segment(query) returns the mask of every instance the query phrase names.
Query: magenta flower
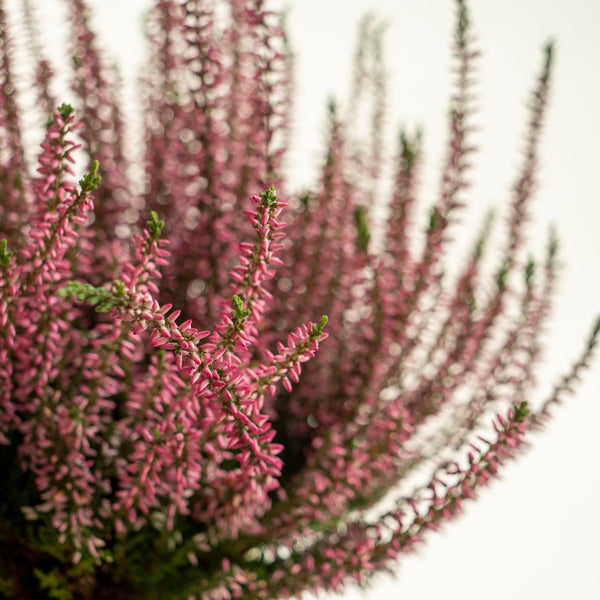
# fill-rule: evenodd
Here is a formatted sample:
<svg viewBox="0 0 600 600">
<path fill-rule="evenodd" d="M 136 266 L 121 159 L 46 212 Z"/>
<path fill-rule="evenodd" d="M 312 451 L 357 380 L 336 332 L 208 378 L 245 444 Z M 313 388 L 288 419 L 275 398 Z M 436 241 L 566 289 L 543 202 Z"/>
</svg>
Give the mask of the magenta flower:
<svg viewBox="0 0 600 600">
<path fill-rule="evenodd" d="M 555 284 L 558 244 L 552 234 L 542 266 L 522 257 L 530 199 L 535 186 L 539 137 L 548 95 L 554 47 L 548 44 L 532 98 L 523 164 L 513 189 L 507 239 L 492 277 L 482 265 L 491 219 L 486 221 L 453 284 L 443 274 L 452 225 L 465 204 L 468 189 L 472 74 L 476 56 L 465 2 L 457 0 L 456 90 L 451 102 L 449 140 L 438 201 L 430 212 L 421 247 L 414 243 L 417 182 L 422 155 L 420 137 L 401 133 L 385 230 L 376 236 L 369 207 L 382 180 L 383 73 L 379 31 L 368 18 L 364 23 L 356 73 L 356 106 L 367 88 L 373 88 L 373 137 L 356 153 L 335 102 L 330 105 L 326 159 L 314 190 L 301 195 L 288 193 L 283 165 L 289 143 L 291 54 L 282 21 L 259 0 L 199 1 L 157 0 L 146 23 L 152 52 L 142 84 L 145 129 L 144 188 L 140 193 L 122 149 L 127 112 L 118 101 L 118 78 L 99 53 L 84 0 L 70 0 L 73 105 L 63 104 L 51 114 L 53 70 L 34 43 L 36 110 L 49 120 L 35 166 L 27 158 L 6 17 L 0 4 L 0 409 L 0 592 L 14 598 L 113 599 L 126 598 L 275 599 L 365 582 L 374 572 L 388 569 L 446 521 L 453 519 L 522 447 L 529 432 L 540 427 L 590 362 L 600 331 L 598 320 L 580 357 L 540 407 L 529 401 Z M 34 40 L 34 16 L 26 2 L 26 24 Z"/>
</svg>

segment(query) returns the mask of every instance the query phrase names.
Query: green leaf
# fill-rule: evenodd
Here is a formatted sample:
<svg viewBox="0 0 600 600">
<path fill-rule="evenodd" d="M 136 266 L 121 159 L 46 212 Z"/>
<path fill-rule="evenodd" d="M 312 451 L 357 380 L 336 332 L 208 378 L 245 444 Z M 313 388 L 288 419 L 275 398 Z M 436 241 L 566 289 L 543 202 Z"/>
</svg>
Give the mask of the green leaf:
<svg viewBox="0 0 600 600">
<path fill-rule="evenodd" d="M 310 202 L 311 198 L 311 197 L 309 193 L 305 193 L 300 197 L 300 201 L 301 203 L 304 208 L 307 208 Z"/>
<path fill-rule="evenodd" d="M 505 288 L 510 265 L 508 260 L 505 260 L 502 265 L 496 277 L 496 281 L 499 291 L 504 291 Z"/>
<path fill-rule="evenodd" d="M 413 137 L 409 137 L 409 136 L 404 129 L 400 131 L 400 153 L 402 165 L 402 168 L 409 171 L 414 167 L 420 153 L 421 145 L 422 132 L 419 128 Z"/>
<path fill-rule="evenodd" d="M 443 226 L 444 222 L 444 218 L 441 212 L 437 206 L 433 206 L 430 212 L 429 225 L 429 231 L 431 232 L 435 231 L 439 229 Z"/>
<path fill-rule="evenodd" d="M 148 229 L 150 233 L 153 240 L 157 240 L 160 236 L 165 224 L 165 221 L 159 219 L 157 214 L 155 211 L 151 211 L 149 220 L 146 223 Z"/>
<path fill-rule="evenodd" d="M 588 339 L 587 346 L 590 351 L 596 347 L 600 333 L 600 317 L 598 317 L 595 323 L 592 331 Z"/>
<path fill-rule="evenodd" d="M 40 588 L 48 590 L 48 597 L 59 600 L 72 600 L 72 594 L 69 589 L 67 580 L 60 573 L 58 569 L 54 569 L 48 573 L 45 573 L 39 569 L 34 569 L 34 573 L 40 583 Z"/>
<path fill-rule="evenodd" d="M 271 187 L 264 192 L 260 194 L 261 204 L 264 208 L 268 209 L 272 209 L 278 207 L 278 198 L 275 192 L 275 187 Z"/>
<path fill-rule="evenodd" d="M 0 264 L 3 268 L 7 269 L 10 263 L 10 259 L 13 257 L 13 252 L 6 250 L 7 246 L 7 241 L 7 239 L 0 240 Z"/>
<path fill-rule="evenodd" d="M 359 249 L 364 252 L 367 252 L 371 235 L 369 231 L 367 209 L 363 206 L 357 206 L 354 211 L 354 215 L 357 231 L 357 245 Z"/>
<path fill-rule="evenodd" d="M 96 307 L 96 311 L 103 313 L 108 312 L 119 304 L 119 301 L 123 296 L 115 296 L 112 291 L 101 287 L 96 287 L 90 284 L 73 281 L 67 283 L 64 287 L 58 290 L 59 297 L 72 297 L 81 302 L 85 302 Z M 123 286 L 123 294 L 124 296 L 124 284 L 120 282 Z"/>
<path fill-rule="evenodd" d="M 72 115 L 74 111 L 73 107 L 69 104 L 68 103 L 64 103 L 58 107 L 57 111 L 61 116 L 65 120 L 66 120 Z"/>
<path fill-rule="evenodd" d="M 231 313 L 231 318 L 233 322 L 236 329 L 241 329 L 245 320 L 251 313 L 251 309 L 245 308 L 244 305 L 244 301 L 238 296 L 234 294 L 232 301 L 233 309 Z"/>
<path fill-rule="evenodd" d="M 334 97 L 330 96 L 328 99 L 327 105 L 327 109 L 330 116 L 332 120 L 336 120 L 338 111 L 337 102 Z"/>
<path fill-rule="evenodd" d="M 549 77 L 553 62 L 554 50 L 554 41 L 550 40 L 546 45 L 544 49 L 545 59 L 543 76 L 546 80 Z"/>
<path fill-rule="evenodd" d="M 83 193 L 93 191 L 97 189 L 98 184 L 101 180 L 101 176 L 97 174 L 99 166 L 99 162 L 96 160 L 94 160 L 91 165 L 90 171 L 87 175 L 86 173 L 79 182 L 79 184 Z"/>
<path fill-rule="evenodd" d="M 326 315 L 322 316 L 318 324 L 313 324 L 313 325 L 310 332 L 310 336 L 313 337 L 318 337 L 322 334 L 323 330 L 326 325 L 328 321 L 328 317 Z"/>
<path fill-rule="evenodd" d="M 533 278 L 535 273 L 535 268 L 536 266 L 534 260 L 530 257 L 526 266 L 525 273 L 525 281 L 528 286 L 529 286 L 532 281 Z"/>
<path fill-rule="evenodd" d="M 559 246 L 559 242 L 556 227 L 552 226 L 549 231 L 548 250 L 548 259 L 551 261 L 555 259 L 558 253 Z"/>
<path fill-rule="evenodd" d="M 524 421 L 528 416 L 530 412 L 528 408 L 528 404 L 527 401 L 523 401 L 519 404 L 514 406 L 514 421 L 520 423 Z"/>
<path fill-rule="evenodd" d="M 118 298 L 124 298 L 126 292 L 126 288 L 124 282 L 121 280 L 115 280 L 113 284 L 114 291 L 114 295 Z"/>
</svg>

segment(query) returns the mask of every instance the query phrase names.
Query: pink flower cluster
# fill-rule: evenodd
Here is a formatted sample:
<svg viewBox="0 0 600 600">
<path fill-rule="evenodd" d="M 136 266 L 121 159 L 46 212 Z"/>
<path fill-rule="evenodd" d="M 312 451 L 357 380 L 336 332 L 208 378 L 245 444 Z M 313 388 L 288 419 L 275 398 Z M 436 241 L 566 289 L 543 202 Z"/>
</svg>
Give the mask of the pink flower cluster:
<svg viewBox="0 0 600 600">
<path fill-rule="evenodd" d="M 493 273 L 483 263 L 491 220 L 487 220 L 454 281 L 443 274 L 451 230 L 467 199 L 472 69 L 476 57 L 465 3 L 457 0 L 456 85 L 438 203 L 431 209 L 421 245 L 414 243 L 421 145 L 419 136 L 400 135 L 387 223 L 376 239 L 368 207 L 383 176 L 381 134 L 384 111 L 380 29 L 369 19 L 363 27 L 352 108 L 356 109 L 370 88 L 374 134 L 358 154 L 352 148 L 352 124 L 332 102 L 329 112 L 329 135 L 321 177 L 312 191 L 297 195 L 286 190 L 285 155 L 289 142 L 292 55 L 279 16 L 266 10 L 263 0 L 156 0 L 146 23 L 152 53 L 142 82 L 146 149 L 141 159 L 124 158 L 127 112 L 118 99 L 118 79 L 98 51 L 84 0 L 70 0 L 73 108 L 65 103 L 50 116 L 52 70 L 41 49 L 33 43 L 35 108 L 49 123 L 35 165 L 25 152 L 11 51 L 19 36 L 11 37 L 0 1 L 0 547 L 12 549 L 0 562 L 1 589 L 17 598 L 126 598 L 275 599 L 340 588 L 390 566 L 448 520 L 518 452 L 527 433 L 540 426 L 590 362 L 600 331 L 599 321 L 579 359 L 542 404 L 531 400 L 540 341 L 555 285 L 557 243 L 552 235 L 541 268 L 522 257 L 528 206 L 535 184 L 538 141 L 548 94 L 553 49 L 550 44 L 533 94 L 524 161 L 513 190 L 506 242 Z M 34 15 L 26 2 L 24 25 L 35 40 Z M 145 172 L 142 191 L 129 168 Z M 75 166 L 90 161 L 78 183 Z"/>
</svg>

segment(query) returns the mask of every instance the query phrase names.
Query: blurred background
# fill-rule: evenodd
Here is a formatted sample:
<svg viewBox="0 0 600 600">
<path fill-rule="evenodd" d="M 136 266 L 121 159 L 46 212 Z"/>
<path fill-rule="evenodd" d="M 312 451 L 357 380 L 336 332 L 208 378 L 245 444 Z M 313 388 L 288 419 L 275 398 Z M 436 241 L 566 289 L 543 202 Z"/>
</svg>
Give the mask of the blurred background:
<svg viewBox="0 0 600 600">
<path fill-rule="evenodd" d="M 562 274 L 551 325 L 547 330 L 544 363 L 538 371 L 538 389 L 531 402 L 540 401 L 579 353 L 595 316 L 600 312 L 600 200 L 598 186 L 600 163 L 600 3 L 596 0 L 472 0 L 469 7 L 482 56 L 477 63 L 477 135 L 472 139 L 480 150 L 473 160 L 468 217 L 455 237 L 469 240 L 479 217 L 489 206 L 497 206 L 501 220 L 520 159 L 527 116 L 526 103 L 542 63 L 542 48 L 549 38 L 556 40 L 556 58 L 549 109 L 542 141 L 540 178 L 531 221 L 529 248 L 539 256 L 543 251 L 549 223 L 556 223 L 561 241 Z M 385 600 L 394 598 L 464 600 L 596 599 L 600 597 L 600 510 L 597 505 L 600 492 L 600 364 L 597 359 L 570 400 L 554 412 L 555 418 L 542 434 L 531 438 L 529 452 L 503 470 L 501 479 L 466 506 L 466 514 L 440 533 L 429 536 L 426 546 L 400 563 L 397 578 L 378 577 L 367 591 L 347 591 L 345 599 Z M 289 28 L 296 55 L 295 142 L 288 165 L 292 187 L 304 187 L 315 180 L 323 153 L 326 100 L 333 95 L 344 103 L 350 91 L 352 61 L 360 18 L 371 11 L 387 24 L 385 43 L 389 81 L 389 114 L 386 127 L 393 151 L 399 124 L 424 129 L 424 160 L 420 189 L 423 210 L 435 200 L 446 135 L 448 97 L 451 91 L 451 46 L 455 10 L 453 0 L 286 0 L 273 0 L 273 7 L 289 7 Z M 87 0 L 96 12 L 93 24 L 108 53 L 119 64 L 125 84 L 124 101 L 127 108 L 135 95 L 135 82 L 144 58 L 142 17 L 151 0 Z M 65 11 L 60 0 L 32 0 L 42 20 L 41 38 L 60 61 L 66 56 Z M 132 108 L 128 108 L 133 126 L 140 121 Z"/>
</svg>

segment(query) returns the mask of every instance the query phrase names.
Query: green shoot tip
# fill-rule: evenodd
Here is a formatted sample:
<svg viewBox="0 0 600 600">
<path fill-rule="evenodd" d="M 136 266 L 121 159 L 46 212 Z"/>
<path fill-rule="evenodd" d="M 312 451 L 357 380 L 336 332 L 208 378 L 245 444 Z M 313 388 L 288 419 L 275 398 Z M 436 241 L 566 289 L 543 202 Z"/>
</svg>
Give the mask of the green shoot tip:
<svg viewBox="0 0 600 600">
<path fill-rule="evenodd" d="M 79 182 L 82 192 L 90 192 L 96 190 L 98 186 L 98 184 L 102 179 L 100 175 L 98 175 L 99 163 L 96 159 L 91 164 L 89 173 L 85 174 Z"/>
<path fill-rule="evenodd" d="M 65 120 L 69 118 L 73 113 L 74 111 L 73 107 L 69 104 L 68 103 L 64 103 L 58 107 L 57 111 L 61 117 Z"/>
<path fill-rule="evenodd" d="M 514 422 L 521 423 L 529 416 L 530 412 L 528 408 L 528 404 L 527 401 L 523 401 L 519 404 L 514 406 Z"/>
<path fill-rule="evenodd" d="M 323 315 L 320 320 L 318 324 L 313 324 L 311 329 L 310 334 L 313 337 L 317 337 L 321 335 L 328 321 L 328 317 L 325 315 Z"/>
</svg>

